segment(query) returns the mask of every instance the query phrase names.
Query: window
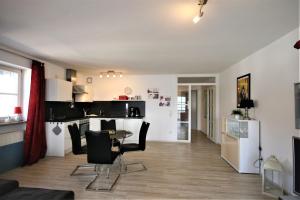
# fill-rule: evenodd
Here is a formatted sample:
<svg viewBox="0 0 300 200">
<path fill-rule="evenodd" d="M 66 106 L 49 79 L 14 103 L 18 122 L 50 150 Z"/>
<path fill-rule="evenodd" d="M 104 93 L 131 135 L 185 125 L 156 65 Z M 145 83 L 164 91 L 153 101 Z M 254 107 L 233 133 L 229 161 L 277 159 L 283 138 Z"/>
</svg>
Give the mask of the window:
<svg viewBox="0 0 300 200">
<path fill-rule="evenodd" d="M 0 67 L 0 117 L 6 117 L 14 115 L 14 107 L 19 106 L 21 106 L 21 71 L 20 69 L 1 66 Z"/>
<path fill-rule="evenodd" d="M 186 97 L 184 96 L 178 96 L 177 99 L 177 108 L 178 112 L 185 112 L 186 110 L 186 106 L 187 102 L 186 101 Z"/>
<path fill-rule="evenodd" d="M 187 120 L 185 116 L 187 116 L 187 105 L 188 107 L 187 102 L 188 104 L 187 99 L 185 96 L 178 96 L 177 99 L 177 120 L 180 121 L 185 121 Z"/>
</svg>

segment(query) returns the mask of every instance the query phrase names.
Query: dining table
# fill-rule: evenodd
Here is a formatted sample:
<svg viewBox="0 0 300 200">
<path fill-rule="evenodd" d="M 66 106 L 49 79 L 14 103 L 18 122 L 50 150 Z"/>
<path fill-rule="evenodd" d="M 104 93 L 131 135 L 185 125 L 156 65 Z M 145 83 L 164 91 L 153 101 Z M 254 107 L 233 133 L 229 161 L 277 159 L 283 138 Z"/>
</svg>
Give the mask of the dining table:
<svg viewBox="0 0 300 200">
<path fill-rule="evenodd" d="M 125 139 L 133 135 L 133 133 L 129 131 L 125 130 L 108 130 L 112 143 L 112 151 L 119 152 L 120 150 L 120 145 L 124 143 Z"/>
<path fill-rule="evenodd" d="M 134 134 L 130 131 L 124 130 L 118 130 L 114 131 L 109 131 L 110 137 L 112 139 L 124 139 L 129 137 L 133 135 Z"/>
</svg>

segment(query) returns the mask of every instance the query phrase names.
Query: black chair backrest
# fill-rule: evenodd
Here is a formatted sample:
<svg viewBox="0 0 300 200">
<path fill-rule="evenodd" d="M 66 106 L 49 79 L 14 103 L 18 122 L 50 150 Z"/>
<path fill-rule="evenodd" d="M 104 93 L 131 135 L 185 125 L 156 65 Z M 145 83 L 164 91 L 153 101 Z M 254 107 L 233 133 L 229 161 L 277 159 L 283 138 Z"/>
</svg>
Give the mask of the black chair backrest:
<svg viewBox="0 0 300 200">
<path fill-rule="evenodd" d="M 86 131 L 87 152 L 87 157 L 88 163 L 99 164 L 112 164 L 113 162 L 111 147 L 112 143 L 108 132 L 106 131 L 97 132 L 91 131 Z"/>
<path fill-rule="evenodd" d="M 116 131 L 116 121 L 114 120 L 107 121 L 105 120 L 101 120 L 101 130 L 104 131 L 108 130 L 112 130 Z"/>
<path fill-rule="evenodd" d="M 82 153 L 81 141 L 81 137 L 80 134 L 79 129 L 76 123 L 72 124 L 74 125 L 68 125 L 68 129 L 71 137 L 72 145 L 72 150 L 73 154 L 77 155 Z"/>
<path fill-rule="evenodd" d="M 140 129 L 139 138 L 139 149 L 143 151 L 145 150 L 146 146 L 146 137 L 150 123 L 144 122 L 143 122 Z"/>
</svg>

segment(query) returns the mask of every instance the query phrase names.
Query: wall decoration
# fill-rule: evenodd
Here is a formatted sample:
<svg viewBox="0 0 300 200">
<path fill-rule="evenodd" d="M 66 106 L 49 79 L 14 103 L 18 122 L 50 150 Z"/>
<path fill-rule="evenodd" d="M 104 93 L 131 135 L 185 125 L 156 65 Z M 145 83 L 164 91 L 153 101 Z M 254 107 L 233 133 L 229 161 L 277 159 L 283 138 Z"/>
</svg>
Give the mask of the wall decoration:
<svg viewBox="0 0 300 200">
<path fill-rule="evenodd" d="M 159 99 L 159 89 L 157 88 L 148 88 L 147 92 L 148 94 L 148 99 Z"/>
<path fill-rule="evenodd" d="M 160 100 L 159 105 L 160 107 L 164 107 L 165 106 L 166 107 L 170 107 L 171 103 L 171 97 L 168 97 L 160 96 Z"/>
<path fill-rule="evenodd" d="M 131 87 L 125 87 L 124 89 L 124 93 L 127 95 L 131 95 L 133 91 Z"/>
<path fill-rule="evenodd" d="M 240 104 L 242 100 L 247 99 L 251 99 L 250 93 L 250 89 L 251 73 L 244 75 L 237 78 L 237 108 L 240 108 Z"/>
<path fill-rule="evenodd" d="M 93 79 L 91 78 L 93 77 L 88 77 L 87 76 L 86 81 L 88 84 L 92 84 Z"/>
</svg>

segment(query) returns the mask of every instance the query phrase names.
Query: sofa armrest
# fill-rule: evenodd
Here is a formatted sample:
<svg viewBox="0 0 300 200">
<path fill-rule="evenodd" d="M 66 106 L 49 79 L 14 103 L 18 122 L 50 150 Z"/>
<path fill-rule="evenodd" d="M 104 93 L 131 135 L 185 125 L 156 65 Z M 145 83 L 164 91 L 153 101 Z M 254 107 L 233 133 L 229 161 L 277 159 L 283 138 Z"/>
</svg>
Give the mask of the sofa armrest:
<svg viewBox="0 0 300 200">
<path fill-rule="evenodd" d="M 19 186 L 19 185 L 18 181 L 12 180 L 6 180 L 0 179 L 0 196 L 4 195 L 18 188 Z"/>
</svg>

